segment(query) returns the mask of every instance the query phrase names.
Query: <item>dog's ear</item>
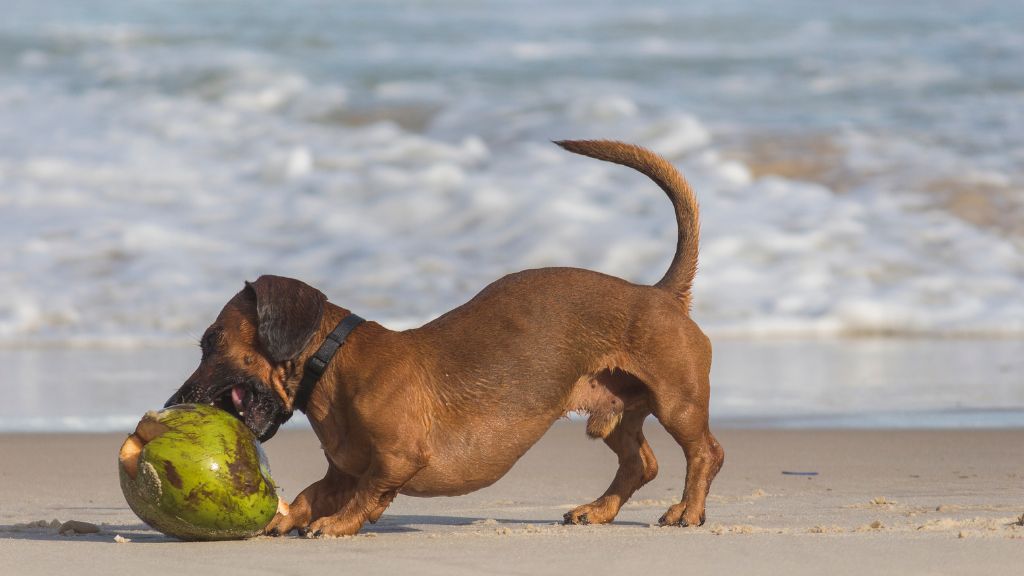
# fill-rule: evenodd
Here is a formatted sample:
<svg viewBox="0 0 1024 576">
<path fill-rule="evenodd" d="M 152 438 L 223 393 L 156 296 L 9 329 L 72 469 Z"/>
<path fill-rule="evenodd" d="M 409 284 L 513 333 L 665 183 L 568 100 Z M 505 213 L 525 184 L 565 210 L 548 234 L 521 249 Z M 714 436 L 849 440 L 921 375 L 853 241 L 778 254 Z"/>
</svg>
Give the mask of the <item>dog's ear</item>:
<svg viewBox="0 0 1024 576">
<path fill-rule="evenodd" d="M 246 286 L 253 291 L 256 301 L 259 340 L 273 362 L 281 362 L 296 358 L 308 344 L 319 327 L 323 314 L 324 303 L 327 299 L 320 291 L 298 280 L 277 276 L 263 275 L 254 282 L 246 282 Z"/>
</svg>

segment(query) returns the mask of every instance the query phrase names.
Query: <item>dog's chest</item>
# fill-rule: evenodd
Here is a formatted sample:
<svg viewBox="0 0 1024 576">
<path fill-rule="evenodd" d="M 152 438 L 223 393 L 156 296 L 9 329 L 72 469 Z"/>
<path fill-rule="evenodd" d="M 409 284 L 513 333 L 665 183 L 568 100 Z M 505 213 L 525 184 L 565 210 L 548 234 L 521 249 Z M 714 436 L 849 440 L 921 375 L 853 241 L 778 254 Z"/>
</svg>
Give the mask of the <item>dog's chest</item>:
<svg viewBox="0 0 1024 576">
<path fill-rule="evenodd" d="M 326 457 L 333 467 L 348 474 L 355 475 L 360 475 L 366 470 L 369 464 L 369 444 L 365 439 L 361 439 L 359 434 L 354 435 L 347 430 L 343 422 L 338 422 L 333 419 L 326 421 L 316 421 L 310 419 L 313 428 L 320 442 Z"/>
</svg>

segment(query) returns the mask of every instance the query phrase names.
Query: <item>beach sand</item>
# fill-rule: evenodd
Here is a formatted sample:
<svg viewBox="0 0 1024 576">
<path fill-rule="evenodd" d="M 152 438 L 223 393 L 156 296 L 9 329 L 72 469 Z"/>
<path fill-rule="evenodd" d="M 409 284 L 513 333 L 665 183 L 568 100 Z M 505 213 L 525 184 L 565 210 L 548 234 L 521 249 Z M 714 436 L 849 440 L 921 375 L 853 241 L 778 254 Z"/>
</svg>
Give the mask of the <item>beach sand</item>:
<svg viewBox="0 0 1024 576">
<path fill-rule="evenodd" d="M 615 471 L 615 457 L 602 443 L 586 440 L 581 423 L 560 422 L 496 485 L 462 497 L 423 499 L 400 496 L 376 525 L 367 525 L 359 536 L 339 539 L 259 538 L 242 542 L 184 543 L 169 539 L 143 526 L 125 504 L 117 481 L 116 452 L 124 434 L 0 434 L 0 564 L 3 574 L 225 574 L 408 573 L 425 574 L 706 573 L 851 574 L 884 573 L 901 574 L 1012 573 L 1024 565 L 1024 526 L 1015 525 L 1024 511 L 1024 430 L 982 431 L 718 430 L 728 458 L 708 501 L 708 524 L 699 528 L 660 528 L 652 525 L 681 492 L 684 470 L 683 454 L 654 421 L 645 428 L 660 463 L 660 476 L 633 496 L 614 524 L 606 526 L 561 526 L 562 513 L 601 494 Z M 288 499 L 323 474 L 324 461 L 312 432 L 288 429 L 266 445 L 274 475 Z M 100 534 L 61 537 L 53 527 L 25 525 L 54 519 L 87 521 L 101 526 Z M 782 471 L 817 472 L 816 476 L 786 475 Z"/>
</svg>

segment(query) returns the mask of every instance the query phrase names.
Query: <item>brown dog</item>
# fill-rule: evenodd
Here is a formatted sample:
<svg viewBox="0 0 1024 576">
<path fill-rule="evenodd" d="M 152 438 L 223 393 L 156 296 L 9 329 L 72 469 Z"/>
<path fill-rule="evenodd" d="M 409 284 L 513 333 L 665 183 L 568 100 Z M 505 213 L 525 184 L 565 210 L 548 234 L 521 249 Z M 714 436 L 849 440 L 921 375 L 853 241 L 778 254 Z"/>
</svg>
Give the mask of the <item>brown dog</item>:
<svg viewBox="0 0 1024 576">
<path fill-rule="evenodd" d="M 333 358 L 304 403 L 296 400 L 310 358 L 350 311 L 327 302 L 319 291 L 297 280 L 264 275 L 232 298 L 202 338 L 203 358 L 198 368 L 168 403 L 203 402 L 218 405 L 239 417 L 264 441 L 298 408 L 306 412 L 328 459 L 327 474 L 295 497 L 288 514 L 275 517 L 265 531 L 275 536 L 296 529 L 310 536 L 355 534 L 367 520 L 375 522 L 398 493 L 420 496 L 461 495 L 495 483 L 561 417 L 571 410 L 589 413 L 587 434 L 602 439 L 618 455 L 619 469 L 603 496 L 564 515 L 566 524 L 610 523 L 628 498 L 657 474 L 657 462 L 641 430 L 645 418 L 652 413 L 683 449 L 688 464 L 682 499 L 660 518 L 661 525 L 701 525 L 705 519 L 705 501 L 712 481 L 722 464 L 725 453 L 708 428 L 710 342 L 689 316 L 691 284 L 696 271 L 699 225 L 696 199 L 685 180 L 668 162 L 644 148 L 611 141 L 559 141 L 566 150 L 631 167 L 647 175 L 667 193 L 675 209 L 679 229 L 677 250 L 666 275 L 651 288 L 595 272 L 569 268 L 535 269 L 512 274 L 493 283 L 467 303 L 416 329 L 395 333 L 372 321 L 357 325 Z"/>
</svg>

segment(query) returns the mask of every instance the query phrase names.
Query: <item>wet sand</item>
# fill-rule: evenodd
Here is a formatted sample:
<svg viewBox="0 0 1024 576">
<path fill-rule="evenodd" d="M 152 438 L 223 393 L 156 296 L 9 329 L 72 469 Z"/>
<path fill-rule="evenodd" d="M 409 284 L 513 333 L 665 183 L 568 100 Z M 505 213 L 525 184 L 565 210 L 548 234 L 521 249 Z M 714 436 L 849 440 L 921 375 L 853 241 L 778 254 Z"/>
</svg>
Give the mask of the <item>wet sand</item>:
<svg viewBox="0 0 1024 576">
<path fill-rule="evenodd" d="M 0 563 L 6 574 L 117 574 L 124 573 L 181 574 L 184 569 L 220 574 L 366 573 L 479 574 L 629 573 L 680 573 L 684 571 L 799 574 L 857 574 L 1010 573 L 1024 562 L 1024 526 L 1016 525 L 1024 511 L 1024 430 L 936 431 L 719 430 L 717 434 L 727 450 L 727 462 L 709 497 L 707 525 L 699 528 L 659 528 L 651 525 L 681 493 L 684 469 L 681 452 L 653 421 L 645 428 L 660 462 L 660 476 L 639 491 L 610 526 L 561 526 L 562 513 L 601 494 L 614 473 L 615 459 L 603 444 L 587 440 L 579 423 L 560 422 L 498 484 L 463 497 L 423 499 L 400 496 L 381 520 L 353 538 L 311 541 L 296 537 L 238 542 L 180 543 L 152 531 L 135 518 L 120 495 L 115 460 L 120 434 L 0 434 Z M 287 499 L 321 476 L 325 464 L 311 432 L 289 430 L 266 444 L 275 476 Z M 83 520 L 101 526 L 99 535 L 60 536 L 53 527 L 24 526 L 37 520 Z M 818 472 L 815 476 L 789 475 L 782 472 Z M 118 534 L 131 542 L 115 543 Z"/>
</svg>

